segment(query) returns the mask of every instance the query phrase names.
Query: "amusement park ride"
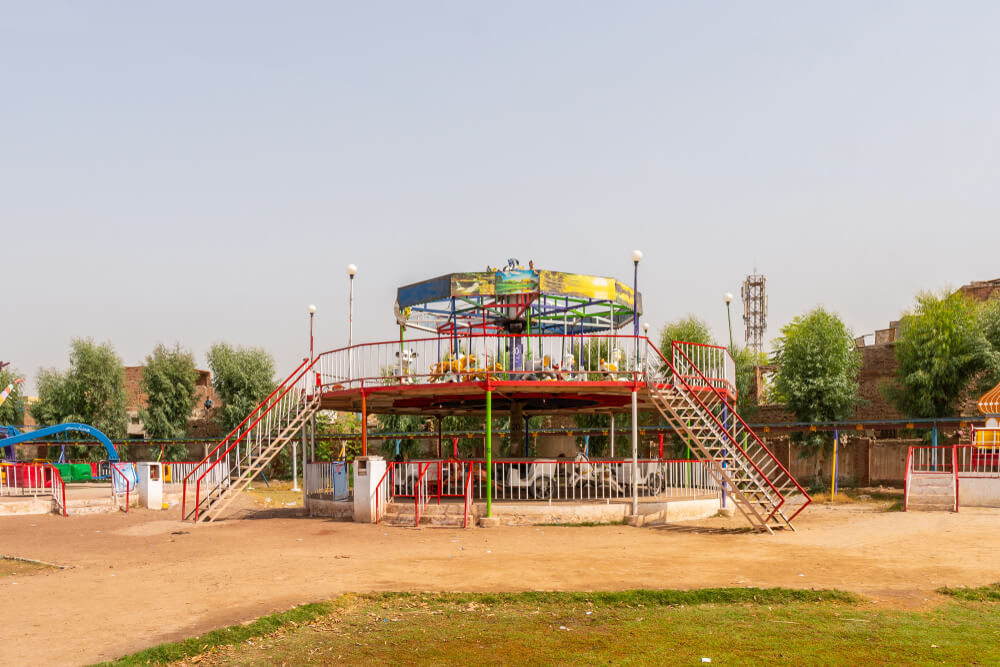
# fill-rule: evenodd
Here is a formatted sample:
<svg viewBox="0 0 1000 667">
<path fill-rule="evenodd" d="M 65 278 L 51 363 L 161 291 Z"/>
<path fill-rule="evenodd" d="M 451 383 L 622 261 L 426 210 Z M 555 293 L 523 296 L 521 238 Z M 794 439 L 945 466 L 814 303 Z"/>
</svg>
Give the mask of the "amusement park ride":
<svg viewBox="0 0 1000 667">
<path fill-rule="evenodd" d="M 184 516 L 197 521 L 215 520 L 285 446 L 295 438 L 311 436 L 317 410 L 360 412 L 362 416 L 362 456 L 367 456 L 367 416 L 371 414 L 478 415 L 483 417 L 487 515 L 492 503 L 493 414 L 543 415 L 656 411 L 685 439 L 744 517 L 757 529 L 791 528 L 791 520 L 810 502 L 806 493 L 735 411 L 735 364 L 724 347 L 677 342 L 662 352 L 639 330 L 642 300 L 636 289 L 611 278 L 522 267 L 515 258 L 502 268 L 443 275 L 399 288 L 393 308 L 400 334 L 397 340 L 351 345 L 307 358 L 193 470 L 185 481 Z M 632 459 L 621 462 L 639 480 L 636 423 L 633 418 Z M 229 470 L 215 483 L 220 466 Z M 641 252 L 632 254 L 637 270 Z"/>
</svg>

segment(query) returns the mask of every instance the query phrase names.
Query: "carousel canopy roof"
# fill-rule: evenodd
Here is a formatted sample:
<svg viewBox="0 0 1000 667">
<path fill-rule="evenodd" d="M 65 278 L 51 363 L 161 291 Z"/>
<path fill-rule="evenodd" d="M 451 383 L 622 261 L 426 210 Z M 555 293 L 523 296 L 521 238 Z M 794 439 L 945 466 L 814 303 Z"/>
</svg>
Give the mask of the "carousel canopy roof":
<svg viewBox="0 0 1000 667">
<path fill-rule="evenodd" d="M 588 332 L 620 328 L 642 313 L 641 294 L 635 295 L 632 287 L 612 278 L 520 267 L 515 265 L 502 270 L 497 269 L 481 272 L 452 273 L 398 288 L 397 293 L 398 310 L 410 309 L 410 315 L 419 320 L 428 317 L 452 323 L 457 327 L 476 326 L 476 320 L 487 320 L 492 323 L 517 319 L 531 320 L 531 329 L 540 332 L 584 331 Z"/>
</svg>

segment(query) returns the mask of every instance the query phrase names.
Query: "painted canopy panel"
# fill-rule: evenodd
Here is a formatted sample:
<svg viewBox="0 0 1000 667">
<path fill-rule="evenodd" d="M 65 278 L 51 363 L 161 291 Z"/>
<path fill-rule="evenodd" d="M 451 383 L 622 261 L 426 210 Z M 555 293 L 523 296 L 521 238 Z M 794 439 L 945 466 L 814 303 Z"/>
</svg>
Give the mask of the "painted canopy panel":
<svg viewBox="0 0 1000 667">
<path fill-rule="evenodd" d="M 401 287 L 397 291 L 397 300 L 401 308 L 461 297 L 491 296 L 530 293 L 614 302 L 631 309 L 636 299 L 641 314 L 641 294 L 637 300 L 631 287 L 611 278 L 544 270 L 517 269 L 508 271 L 488 272 L 469 272 L 449 274 Z"/>
</svg>

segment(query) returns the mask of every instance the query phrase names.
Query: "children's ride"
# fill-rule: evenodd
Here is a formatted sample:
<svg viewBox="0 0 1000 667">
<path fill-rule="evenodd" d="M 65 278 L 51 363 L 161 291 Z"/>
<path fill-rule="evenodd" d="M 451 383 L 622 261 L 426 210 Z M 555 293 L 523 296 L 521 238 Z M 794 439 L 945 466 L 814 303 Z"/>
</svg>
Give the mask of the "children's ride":
<svg viewBox="0 0 1000 667">
<path fill-rule="evenodd" d="M 662 352 L 646 337 L 637 334 L 642 297 L 615 279 L 520 267 L 515 259 L 504 270 L 449 274 L 399 288 L 394 310 L 400 329 L 399 340 L 355 345 L 325 352 L 306 360 L 187 476 L 184 487 L 184 518 L 213 521 L 291 440 L 310 430 L 313 416 L 320 409 L 362 413 L 362 456 L 367 455 L 367 415 L 417 415 L 439 419 L 451 415 L 475 415 L 484 418 L 483 445 L 487 515 L 494 490 L 493 413 L 509 414 L 512 426 L 510 456 L 521 456 L 521 421 L 533 416 L 657 412 L 684 438 L 750 524 L 765 531 L 787 526 L 810 501 L 805 491 L 735 412 L 735 363 L 724 347 L 675 342 Z M 660 468 L 641 465 L 634 445 L 628 462 L 579 465 L 568 479 L 545 477 L 544 469 L 561 465 L 543 460 L 509 465 L 509 482 L 531 490 L 528 496 L 545 497 L 557 483 L 572 482 L 571 487 L 628 486 L 633 492 L 633 508 L 640 492 L 654 498 L 663 484 Z M 419 338 L 405 339 L 409 329 L 425 332 Z M 797 507 L 788 502 L 793 496 L 803 499 Z M 427 466 L 418 470 L 426 484 Z M 527 460 L 528 437 L 522 445 Z"/>
</svg>

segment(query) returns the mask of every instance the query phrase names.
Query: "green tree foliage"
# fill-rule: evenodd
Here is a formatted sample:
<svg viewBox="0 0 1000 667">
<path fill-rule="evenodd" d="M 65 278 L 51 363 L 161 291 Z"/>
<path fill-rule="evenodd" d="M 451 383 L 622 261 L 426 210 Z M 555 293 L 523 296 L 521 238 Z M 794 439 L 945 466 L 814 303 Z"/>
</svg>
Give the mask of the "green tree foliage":
<svg viewBox="0 0 1000 667">
<path fill-rule="evenodd" d="M 19 425 L 24 423 L 24 397 L 21 384 L 17 384 L 13 389 L 11 393 L 0 408 L 0 425 Z M 0 373 L 0 392 L 20 377 L 16 369 L 11 366 L 6 366 Z"/>
<path fill-rule="evenodd" d="M 274 361 L 270 354 L 259 348 L 234 347 L 224 343 L 217 343 L 210 348 L 207 357 L 209 367 L 213 375 L 213 386 L 222 403 L 218 418 L 221 429 L 227 433 L 231 431 L 270 394 L 276 384 L 274 380 Z"/>
<path fill-rule="evenodd" d="M 989 368 L 992 356 L 989 343 L 981 325 L 981 320 L 975 304 L 962 294 L 938 295 L 923 293 L 918 296 L 916 309 L 903 317 L 895 350 L 898 367 L 896 382 L 883 388 L 886 397 L 907 417 L 924 418 L 952 416 L 956 414 L 958 401 L 962 392 L 979 373 Z"/>
<path fill-rule="evenodd" d="M 660 349 L 664 356 L 670 359 L 670 350 L 672 341 L 699 343 L 710 345 L 715 345 L 716 343 L 706 322 L 692 315 L 688 315 L 665 325 L 660 334 Z"/>
<path fill-rule="evenodd" d="M 125 438 L 127 425 L 124 371 L 122 362 L 109 342 L 97 344 L 90 339 L 76 339 L 71 342 L 70 367 L 65 373 L 52 370 L 39 370 L 38 379 L 39 402 L 32 407 L 31 413 L 41 425 L 51 425 L 66 422 L 79 422 L 92 425 L 112 438 Z"/>
<path fill-rule="evenodd" d="M 988 345 L 987 361 L 987 372 L 983 374 L 978 388 L 982 393 L 1000 382 L 1000 297 L 996 297 L 983 304 L 978 311 L 979 325 Z"/>
<path fill-rule="evenodd" d="M 196 400 L 195 385 L 198 377 L 193 355 L 176 344 L 172 349 L 160 344 L 155 347 L 151 355 L 147 356 L 141 384 L 142 390 L 148 395 L 148 407 L 140 412 L 148 436 L 157 439 L 183 438 L 187 432 L 187 424 Z"/>
<path fill-rule="evenodd" d="M 795 416 L 797 420 L 807 422 L 845 419 L 850 415 L 857 402 L 857 375 L 860 368 L 860 356 L 851 332 L 836 314 L 818 308 L 794 319 L 781 330 L 781 336 L 776 342 L 776 358 L 778 369 L 775 380 L 775 389 L 779 398 Z M 813 437 L 805 441 L 814 448 L 832 444 L 822 437 Z"/>
<path fill-rule="evenodd" d="M 758 354 L 752 349 L 744 347 L 735 349 L 733 356 L 735 362 L 737 399 L 736 409 L 740 416 L 746 420 L 754 415 L 759 408 L 759 398 L 754 393 L 754 385 L 756 381 L 756 366 L 767 364 L 767 355 L 763 353 Z"/>
</svg>

